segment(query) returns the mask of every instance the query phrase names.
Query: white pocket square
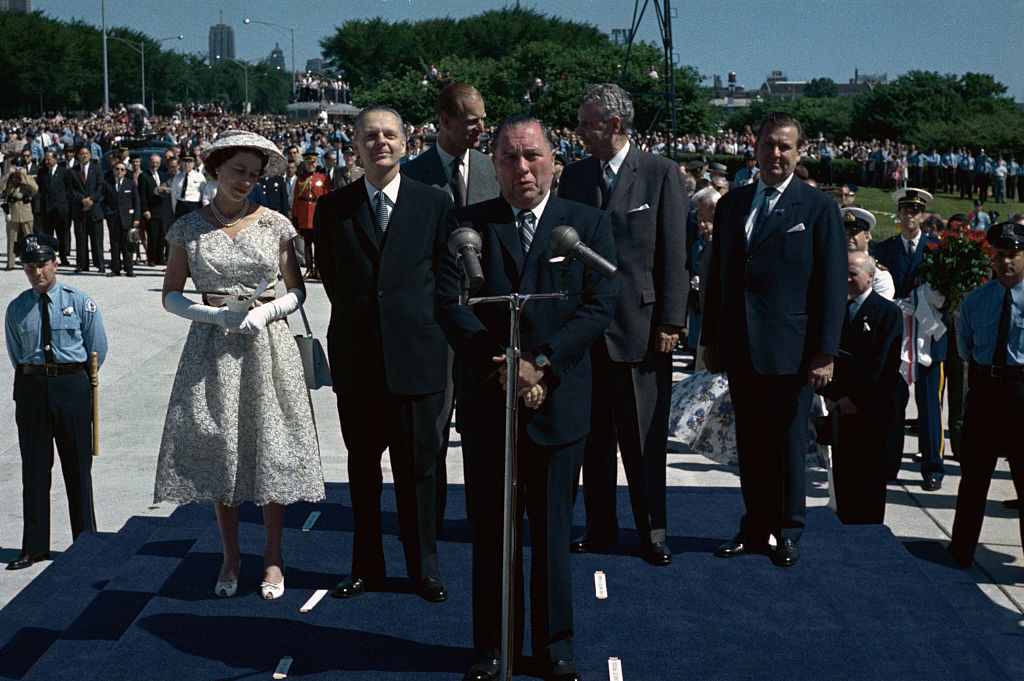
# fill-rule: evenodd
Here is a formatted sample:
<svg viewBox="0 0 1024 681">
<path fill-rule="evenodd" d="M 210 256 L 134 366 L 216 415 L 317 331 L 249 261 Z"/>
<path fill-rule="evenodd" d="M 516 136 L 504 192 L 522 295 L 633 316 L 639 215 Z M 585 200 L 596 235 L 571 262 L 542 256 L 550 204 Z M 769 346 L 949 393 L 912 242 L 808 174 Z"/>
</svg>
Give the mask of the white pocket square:
<svg viewBox="0 0 1024 681">
<path fill-rule="evenodd" d="M 786 233 L 791 233 L 803 231 L 806 229 L 804 223 L 799 223 L 786 231 Z"/>
<path fill-rule="evenodd" d="M 637 213 L 642 211 L 649 210 L 650 208 L 649 204 L 645 204 L 629 210 L 627 214 Z"/>
</svg>

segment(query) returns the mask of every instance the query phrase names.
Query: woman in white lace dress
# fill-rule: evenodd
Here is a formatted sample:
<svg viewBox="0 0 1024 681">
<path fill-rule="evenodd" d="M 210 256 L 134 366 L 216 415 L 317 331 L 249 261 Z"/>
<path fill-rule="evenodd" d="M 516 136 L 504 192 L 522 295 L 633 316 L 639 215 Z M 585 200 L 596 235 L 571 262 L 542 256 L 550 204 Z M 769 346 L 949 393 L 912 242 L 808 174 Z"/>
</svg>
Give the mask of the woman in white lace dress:
<svg viewBox="0 0 1024 681">
<path fill-rule="evenodd" d="M 208 171 L 219 183 L 214 202 L 180 218 L 169 231 L 170 256 L 163 284 L 163 304 L 167 310 L 192 321 L 175 377 L 161 443 L 155 487 L 155 501 L 214 503 L 222 541 L 223 559 L 214 592 L 224 598 L 236 594 L 240 564 L 238 505 L 248 500 L 262 507 L 266 537 L 261 595 L 270 600 L 285 592 L 281 543 L 285 506 L 299 500 L 316 501 L 324 498 L 324 485 L 318 447 L 298 350 L 285 316 L 300 306 L 306 293 L 291 244 L 296 232 L 286 217 L 246 200 L 259 177 L 282 173 L 286 161 L 273 144 L 261 136 L 241 131 L 225 131 L 201 154 Z M 182 292 L 189 276 L 203 300 L 188 300 Z M 280 272 L 288 293 L 275 299 L 273 290 Z"/>
</svg>

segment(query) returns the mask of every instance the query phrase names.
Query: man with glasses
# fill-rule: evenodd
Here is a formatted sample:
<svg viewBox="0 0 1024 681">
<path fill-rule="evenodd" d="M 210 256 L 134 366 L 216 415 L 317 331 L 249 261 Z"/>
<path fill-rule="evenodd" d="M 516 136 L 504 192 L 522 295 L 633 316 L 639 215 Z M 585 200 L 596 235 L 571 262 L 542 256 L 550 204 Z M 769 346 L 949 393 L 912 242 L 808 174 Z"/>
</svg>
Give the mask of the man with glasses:
<svg viewBox="0 0 1024 681">
<path fill-rule="evenodd" d="M 104 183 L 102 204 L 110 241 L 111 263 L 107 277 L 116 277 L 121 275 L 122 265 L 128 277 L 134 277 L 133 266 L 133 250 L 128 240 L 129 230 L 139 226 L 141 214 L 140 199 L 136 183 L 127 173 L 127 166 L 123 160 L 117 160 L 112 169 L 112 177 Z"/>
<path fill-rule="evenodd" d="M 856 201 L 856 196 L 858 189 L 857 185 L 849 184 L 841 184 L 842 198 L 840 208 L 845 208 L 853 206 Z"/>
<path fill-rule="evenodd" d="M 944 382 L 943 367 L 947 344 L 947 333 L 932 340 L 927 353 L 920 353 L 917 337 L 909 339 L 914 350 L 912 363 L 902 370 L 905 380 L 897 384 L 896 412 L 887 443 L 888 455 L 887 479 L 897 479 L 903 452 L 906 405 L 909 400 L 908 379 L 915 383 L 915 396 L 919 417 L 919 445 L 922 456 L 921 469 L 924 491 L 940 490 L 944 471 L 942 460 L 944 442 L 941 415 L 941 405 Z M 930 304 L 917 292 L 917 269 L 929 244 L 939 244 L 938 236 L 923 233 L 921 227 L 924 220 L 926 207 L 933 197 L 929 192 L 912 187 L 895 191 L 892 195 L 898 206 L 897 216 L 901 233 L 882 242 L 876 248 L 876 259 L 892 273 L 896 288 L 895 299 L 908 317 L 920 320 L 917 310 Z"/>
</svg>

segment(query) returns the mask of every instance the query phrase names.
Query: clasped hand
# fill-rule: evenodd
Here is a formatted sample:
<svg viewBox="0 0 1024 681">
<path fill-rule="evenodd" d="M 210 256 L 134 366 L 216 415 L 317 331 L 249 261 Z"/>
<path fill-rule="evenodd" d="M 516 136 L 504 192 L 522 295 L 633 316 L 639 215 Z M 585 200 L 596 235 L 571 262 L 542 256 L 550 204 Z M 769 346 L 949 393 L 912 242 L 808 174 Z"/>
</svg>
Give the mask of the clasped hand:
<svg viewBox="0 0 1024 681">
<path fill-rule="evenodd" d="M 537 409 L 541 406 L 546 398 L 547 392 L 546 385 L 543 380 L 545 372 L 533 362 L 533 356 L 525 355 L 519 358 L 518 396 L 523 399 L 525 404 L 528 408 Z M 498 372 L 501 388 L 505 390 L 507 386 L 508 372 L 506 356 L 504 353 L 499 356 L 492 357 L 492 361 L 499 363 Z"/>
</svg>

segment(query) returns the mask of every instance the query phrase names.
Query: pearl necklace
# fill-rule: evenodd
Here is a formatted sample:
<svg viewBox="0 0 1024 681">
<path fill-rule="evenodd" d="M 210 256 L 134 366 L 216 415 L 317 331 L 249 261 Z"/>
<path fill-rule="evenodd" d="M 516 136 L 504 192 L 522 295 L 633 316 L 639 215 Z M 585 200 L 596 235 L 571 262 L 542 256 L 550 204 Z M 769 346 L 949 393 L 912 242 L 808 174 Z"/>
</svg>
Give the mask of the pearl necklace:
<svg viewBox="0 0 1024 681">
<path fill-rule="evenodd" d="M 231 227 L 240 221 L 246 214 L 248 207 L 248 198 L 243 203 L 241 210 L 234 216 L 230 219 L 224 216 L 217 208 L 214 200 L 209 204 L 213 214 L 222 225 L 224 227 Z"/>
</svg>

